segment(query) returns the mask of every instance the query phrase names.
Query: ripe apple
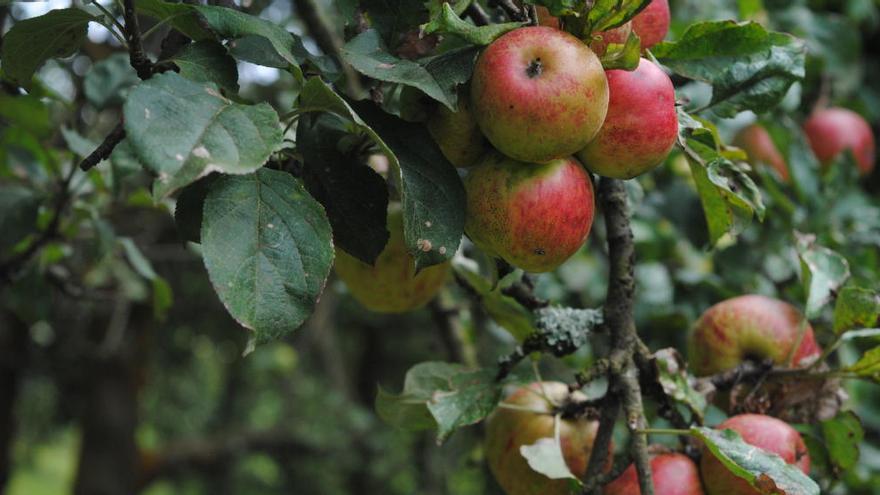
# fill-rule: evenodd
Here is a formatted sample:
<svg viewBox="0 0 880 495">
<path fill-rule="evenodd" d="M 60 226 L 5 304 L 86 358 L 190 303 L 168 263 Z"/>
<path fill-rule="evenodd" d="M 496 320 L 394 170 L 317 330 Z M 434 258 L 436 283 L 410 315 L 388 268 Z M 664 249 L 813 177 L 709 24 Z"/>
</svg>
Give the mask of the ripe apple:
<svg viewBox="0 0 880 495">
<path fill-rule="evenodd" d="M 747 359 L 771 359 L 777 364 L 786 364 L 790 354 L 794 352 L 793 364 L 797 366 L 805 359 L 817 356 L 821 352 L 809 323 L 796 308 L 782 301 L 761 295 L 745 295 L 725 300 L 716 304 L 705 311 L 696 323 L 689 340 L 689 350 L 691 368 L 699 376 L 715 374 L 735 367 Z M 796 351 L 794 349 L 801 331 L 801 325 L 805 325 L 803 336 Z"/>
<path fill-rule="evenodd" d="M 498 38 L 483 51 L 475 66 L 471 86 L 471 98 L 474 112 L 480 128 L 494 147 L 509 157 L 525 162 L 542 163 L 571 155 L 582 148 L 596 135 L 604 120 L 608 104 L 608 85 L 599 59 L 583 42 L 566 32 L 543 26 L 533 26 L 514 30 Z"/>
<path fill-rule="evenodd" d="M 485 449 L 487 461 L 494 476 L 507 495 L 566 495 L 570 493 L 568 480 L 553 480 L 533 470 L 521 454 L 520 447 L 533 444 L 542 438 L 553 438 L 555 434 L 555 423 L 554 412 L 568 401 L 574 400 L 579 401 L 587 399 L 580 391 L 570 395 L 567 384 L 558 382 L 536 382 L 517 390 L 502 402 L 518 409 L 498 407 L 487 420 Z M 564 459 L 573 475 L 580 477 L 585 474 L 598 428 L 598 421 L 585 419 L 572 420 L 560 420 L 560 442 Z"/>
<path fill-rule="evenodd" d="M 778 455 L 787 463 L 795 465 L 805 473 L 809 474 L 810 462 L 808 451 L 800 434 L 786 422 L 773 417 L 757 414 L 742 414 L 730 418 L 717 426 L 718 430 L 729 429 L 738 432 L 746 443 Z M 745 480 L 734 475 L 711 453 L 704 449 L 700 467 L 703 481 L 708 495 L 756 495 L 761 493 L 750 486 Z"/>
<path fill-rule="evenodd" d="M 589 45 L 596 55 L 601 57 L 605 54 L 608 44 L 614 43 L 619 44 L 625 44 L 632 31 L 632 22 L 629 21 L 624 24 L 616 28 L 601 32 L 595 34 L 593 39 Z"/>
<path fill-rule="evenodd" d="M 543 6 L 536 6 L 536 10 L 538 25 L 543 26 L 549 27 L 557 29 L 561 29 L 561 23 L 559 19 L 551 14 L 548 8 Z"/>
<path fill-rule="evenodd" d="M 643 10 L 632 19 L 633 27 L 633 31 L 640 37 L 642 50 L 647 50 L 664 39 L 670 27 L 670 12 L 668 0 L 653 0 Z"/>
<path fill-rule="evenodd" d="M 678 125 L 673 84 L 668 76 L 655 63 L 641 58 L 635 71 L 615 70 L 607 71 L 610 95 L 607 117 L 596 138 L 576 155 L 589 170 L 600 175 L 621 179 L 628 179 L 642 174 L 657 166 L 667 157 L 675 142 L 678 131 Z"/>
<path fill-rule="evenodd" d="M 577 160 L 571 157 L 554 160 L 545 164 L 532 164 L 520 162 L 496 153 L 489 153 L 469 173 L 464 181 L 467 197 L 466 234 L 486 253 L 503 259 L 511 264 L 530 272 L 545 272 L 555 269 L 579 249 L 589 234 L 594 216 L 594 194 L 590 177 Z"/>
<path fill-rule="evenodd" d="M 655 495 L 705 495 L 701 482 L 698 467 L 688 456 L 680 453 L 666 453 L 652 456 L 651 461 L 652 476 Z M 604 487 L 602 495 L 641 495 L 637 473 L 634 465 L 630 465 L 622 475 Z"/>
<path fill-rule="evenodd" d="M 755 166 L 762 164 L 772 166 L 780 176 L 784 182 L 788 182 L 789 178 L 788 168 L 785 159 L 777 148 L 767 130 L 759 124 L 752 124 L 742 129 L 735 137 L 733 143 L 747 152 L 749 159 L 749 163 Z"/>
<path fill-rule="evenodd" d="M 444 156 L 456 167 L 467 167 L 472 165 L 488 150 L 488 144 L 479 129 L 471 109 L 469 99 L 465 94 L 458 98 L 458 112 L 453 112 L 443 105 L 438 105 L 426 124 L 429 132 L 440 148 Z"/>
<path fill-rule="evenodd" d="M 344 281 L 354 298 L 367 308 L 373 311 L 387 313 L 402 313 L 418 308 L 432 299 L 445 283 L 450 266 L 449 262 L 425 268 L 416 275 L 414 258 L 407 251 L 403 234 L 403 216 L 399 205 L 390 205 L 387 219 L 387 227 L 390 232 L 390 236 L 385 247 L 376 260 L 373 266 L 368 265 L 337 247 L 336 252 L 335 270 L 340 279 Z"/>
<path fill-rule="evenodd" d="M 834 107 L 813 112 L 804 125 L 804 129 L 813 151 L 823 165 L 827 166 L 846 150 L 851 150 L 855 158 L 861 174 L 868 175 L 874 167 L 875 155 L 875 140 L 870 126 L 860 115 L 848 109 Z"/>
</svg>

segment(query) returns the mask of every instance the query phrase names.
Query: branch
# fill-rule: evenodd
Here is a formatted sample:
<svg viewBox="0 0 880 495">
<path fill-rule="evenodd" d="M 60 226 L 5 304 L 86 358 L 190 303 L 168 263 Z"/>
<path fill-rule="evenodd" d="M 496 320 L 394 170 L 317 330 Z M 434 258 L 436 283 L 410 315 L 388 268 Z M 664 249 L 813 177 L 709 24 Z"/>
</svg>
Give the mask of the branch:
<svg viewBox="0 0 880 495">
<path fill-rule="evenodd" d="M 302 18 L 308 31 L 312 35 L 320 49 L 326 54 L 333 58 L 340 67 L 345 77 L 346 85 L 346 91 L 350 97 L 357 97 L 363 91 L 358 73 L 341 57 L 341 52 L 344 42 L 327 22 L 321 14 L 320 7 L 315 0 L 292 0 L 293 6 Z"/>
<path fill-rule="evenodd" d="M 489 16 L 477 2 L 472 2 L 465 11 L 465 14 L 471 18 L 475 25 L 479 26 L 483 26 L 487 25 L 491 23 Z"/>
<path fill-rule="evenodd" d="M 88 156 L 80 162 L 79 167 L 82 171 L 87 171 L 94 167 L 103 160 L 109 157 L 117 145 L 125 138 L 126 134 L 124 127 L 123 122 L 119 122 L 99 146 Z"/>
<path fill-rule="evenodd" d="M 528 21 L 528 16 L 523 9 L 519 7 L 511 0 L 490 0 L 489 5 L 501 8 L 512 21 Z"/>
<path fill-rule="evenodd" d="M 153 73 L 153 66 L 146 54 L 143 47 L 138 19 L 134 4 L 134 0 L 123 0 L 124 6 L 125 33 L 129 46 L 130 64 L 136 71 L 139 78 L 143 80 L 149 79 Z"/>
</svg>

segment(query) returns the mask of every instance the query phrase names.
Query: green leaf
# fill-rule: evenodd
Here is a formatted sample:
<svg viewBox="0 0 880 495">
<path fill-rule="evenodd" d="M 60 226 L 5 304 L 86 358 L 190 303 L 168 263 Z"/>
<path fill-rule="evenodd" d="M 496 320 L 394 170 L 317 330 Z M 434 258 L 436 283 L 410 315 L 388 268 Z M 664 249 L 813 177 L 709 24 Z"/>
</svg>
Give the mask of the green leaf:
<svg viewBox="0 0 880 495">
<path fill-rule="evenodd" d="M 201 236 L 201 227 L 205 200 L 212 184 L 218 178 L 218 174 L 212 174 L 184 187 L 181 191 L 175 203 L 174 216 L 175 222 L 179 236 L 184 240 L 199 243 Z"/>
<path fill-rule="evenodd" d="M 83 84 L 84 92 L 88 101 L 98 109 L 103 109 L 111 106 L 120 105 L 124 102 L 130 88 L 140 81 L 135 70 L 131 67 L 128 54 L 124 53 L 115 53 L 95 64 L 85 76 Z"/>
<path fill-rule="evenodd" d="M 869 378 L 880 385 L 880 345 L 864 353 L 856 363 L 843 369 L 843 371 L 851 373 L 860 377 Z"/>
<path fill-rule="evenodd" d="M 576 14 L 584 8 L 585 0 L 527 0 L 527 3 L 547 7 L 551 14 L 555 16 L 571 15 Z"/>
<path fill-rule="evenodd" d="M 281 130 L 277 115 L 269 104 L 245 105 L 235 103 L 222 96 L 214 83 L 199 84 L 173 72 L 167 72 L 155 76 L 134 88 L 124 106 L 125 124 L 128 139 L 141 162 L 158 177 L 154 183 L 153 193 L 156 198 L 164 198 L 176 190 L 212 172 L 235 174 L 250 173 L 262 166 L 281 143 Z"/>
<path fill-rule="evenodd" d="M 142 277 L 151 282 L 152 290 L 152 298 L 154 313 L 157 319 L 163 320 L 173 302 L 173 293 L 169 284 L 160 276 L 155 271 L 151 263 L 137 246 L 131 238 L 126 237 L 116 239 L 122 247 L 126 258 L 134 270 Z"/>
<path fill-rule="evenodd" d="M 2 92 L 0 96 L 0 117 L 19 130 L 25 130 L 37 137 L 48 137 L 52 132 L 55 126 L 50 120 L 49 107 L 38 97 L 31 95 L 21 95 L 15 96 Z"/>
<path fill-rule="evenodd" d="M 737 432 L 730 430 L 720 431 L 705 427 L 692 427 L 690 431 L 692 435 L 703 440 L 709 452 L 703 455 L 714 455 L 731 473 L 745 480 L 760 493 L 782 493 L 790 495 L 820 495 L 819 486 L 796 466 L 788 464 L 779 456 L 745 443 Z"/>
<path fill-rule="evenodd" d="M 329 223 L 321 205 L 307 193 L 301 183 L 287 173 L 266 169 L 261 169 L 254 173 L 242 176 L 221 176 L 212 184 L 204 204 L 201 237 L 204 261 L 211 281 L 221 301 L 230 313 L 240 324 L 253 331 L 256 342 L 264 342 L 284 336 L 300 326 L 312 312 L 329 274 L 333 259 L 333 248 Z"/>
<path fill-rule="evenodd" d="M 834 332 L 840 334 L 849 330 L 860 328 L 868 328 L 880 325 L 880 296 L 877 292 L 857 287 L 844 287 L 837 298 L 834 310 Z"/>
<path fill-rule="evenodd" d="M 499 284 L 494 287 L 483 276 L 478 273 L 470 259 L 459 257 L 453 259 L 453 267 L 457 276 L 469 286 L 479 298 L 479 302 L 488 315 L 499 325 L 508 331 L 520 343 L 535 332 L 534 314 L 513 298 L 503 293 Z"/>
<path fill-rule="evenodd" d="M 588 20 L 592 32 L 602 32 L 622 25 L 631 19 L 645 8 L 652 0 L 596 0 L 593 5 L 588 14 Z"/>
<path fill-rule="evenodd" d="M 424 1 L 404 0 L 359 0 L 359 6 L 366 13 L 371 25 L 382 37 L 389 44 L 396 45 L 404 33 L 413 29 L 427 21 L 428 11 Z"/>
<path fill-rule="evenodd" d="M 181 75 L 196 82 L 214 82 L 220 87 L 233 94 L 238 93 L 238 72 L 235 60 L 229 56 L 225 47 L 217 42 L 205 40 L 185 45 L 179 52 L 170 59 L 179 67 Z"/>
<path fill-rule="evenodd" d="M 625 70 L 635 70 L 639 65 L 641 54 L 640 38 L 632 31 L 624 44 L 614 43 L 608 44 L 605 52 L 601 58 L 602 67 L 606 70 L 618 69 Z"/>
<path fill-rule="evenodd" d="M 752 110 L 759 113 L 769 110 L 780 102 L 792 84 L 804 78 L 805 50 L 803 42 L 787 34 L 768 31 L 759 24 L 753 22 L 711 21 L 691 25 L 677 42 L 663 42 L 652 48 L 652 53 L 663 64 L 682 76 L 709 83 L 713 87 L 711 100 L 708 106 L 720 117 L 732 117 L 741 110 Z"/>
<path fill-rule="evenodd" d="M 808 320 L 818 317 L 823 307 L 832 300 L 837 292 L 850 276 L 849 262 L 840 254 L 828 248 L 816 244 L 811 237 L 799 234 L 797 240 L 797 249 L 801 262 L 803 282 L 807 293 L 806 309 L 805 313 Z"/>
<path fill-rule="evenodd" d="M 562 449 L 559 432 L 561 419 L 559 415 L 554 416 L 554 437 L 539 438 L 534 444 L 520 446 L 520 453 L 526 460 L 529 466 L 532 470 L 545 476 L 551 479 L 565 479 L 580 480 L 571 471 L 566 462 Z"/>
<path fill-rule="evenodd" d="M 88 23 L 96 18 L 82 10 L 74 8 L 52 10 L 41 16 L 15 22 L 10 30 L 3 37 L 2 51 L 0 55 L 2 59 L 4 72 L 11 80 L 26 88 L 30 88 L 32 76 L 41 65 L 51 58 L 65 58 L 76 53 L 86 37 Z"/>
<path fill-rule="evenodd" d="M 476 47 L 470 46 L 448 52 L 438 56 L 416 61 L 398 58 L 390 53 L 376 30 L 367 30 L 348 42 L 341 51 L 342 55 L 353 68 L 365 75 L 378 80 L 399 83 L 417 88 L 430 97 L 440 102 L 451 110 L 456 111 L 458 92 L 456 87 L 470 79 L 477 52 Z"/>
<path fill-rule="evenodd" d="M 840 474 L 856 466 L 859 459 L 859 445 L 864 437 L 864 431 L 859 417 L 853 411 L 845 411 L 838 414 L 835 418 L 821 422 L 822 433 L 829 456 L 830 461 L 836 474 Z"/>
<path fill-rule="evenodd" d="M 694 387 L 696 381 L 694 377 L 687 372 L 686 363 L 678 351 L 674 348 L 666 348 L 655 352 L 653 356 L 659 382 L 665 393 L 674 400 L 686 406 L 701 422 L 708 405 L 705 396 L 699 393 Z"/>
<path fill-rule="evenodd" d="M 36 231 L 37 215 L 42 199 L 32 190 L 23 186 L 0 183 L 0 230 L 3 234 L 0 238 L 0 260 L 4 259 L 6 254 L 29 234 Z"/>
<path fill-rule="evenodd" d="M 372 265 L 383 250 L 389 238 L 389 233 L 386 227 L 388 200 L 388 190 L 385 180 L 365 163 L 359 161 L 356 137 L 343 128 L 344 123 L 338 116 L 331 114 L 322 114 L 314 117 L 310 115 L 302 116 L 297 125 L 297 147 L 303 157 L 303 180 L 307 189 L 325 208 L 332 228 L 335 245 L 364 262 Z M 350 149 L 344 149 L 347 142 Z"/>
<path fill-rule="evenodd" d="M 502 35 L 525 24 L 524 22 L 515 22 L 477 26 L 460 18 L 459 16 L 448 3 L 444 3 L 439 13 L 431 18 L 430 22 L 422 26 L 423 32 L 427 34 L 438 33 L 446 35 L 455 35 L 470 43 L 477 45 L 488 45 Z"/>
<path fill-rule="evenodd" d="M 213 34 L 200 23 L 198 19 L 197 14 L 192 5 L 180 2 L 167 2 L 163 0 L 135 0 L 135 5 L 137 12 L 162 21 L 166 21 L 177 30 L 196 41 L 214 38 Z"/>
</svg>

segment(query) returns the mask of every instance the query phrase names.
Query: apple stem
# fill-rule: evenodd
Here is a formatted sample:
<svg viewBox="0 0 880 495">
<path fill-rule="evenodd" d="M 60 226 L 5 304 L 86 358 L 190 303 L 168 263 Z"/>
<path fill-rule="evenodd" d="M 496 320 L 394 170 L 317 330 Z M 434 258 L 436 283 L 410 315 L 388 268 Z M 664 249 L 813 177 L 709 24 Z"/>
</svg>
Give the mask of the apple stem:
<svg viewBox="0 0 880 495">
<path fill-rule="evenodd" d="M 684 429 L 677 429 L 655 428 L 647 428 L 639 430 L 639 433 L 647 435 L 655 434 L 658 435 L 673 435 L 680 436 L 685 435 L 689 435 L 692 433 L 688 430 Z"/>
</svg>

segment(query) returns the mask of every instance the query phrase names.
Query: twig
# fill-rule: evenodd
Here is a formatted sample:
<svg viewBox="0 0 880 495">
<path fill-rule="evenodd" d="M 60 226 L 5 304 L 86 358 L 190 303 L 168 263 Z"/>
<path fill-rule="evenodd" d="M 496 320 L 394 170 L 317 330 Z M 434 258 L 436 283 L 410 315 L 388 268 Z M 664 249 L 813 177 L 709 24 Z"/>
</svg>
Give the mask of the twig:
<svg viewBox="0 0 880 495">
<path fill-rule="evenodd" d="M 326 54 L 333 58 L 340 67 L 345 77 L 346 91 L 350 97 L 358 97 L 363 90 L 358 73 L 347 63 L 341 55 L 341 50 L 344 44 L 343 40 L 334 31 L 321 14 L 320 7 L 315 0 L 291 0 L 292 5 L 302 18 L 308 31 L 314 38 L 320 49 Z"/>
<path fill-rule="evenodd" d="M 99 146 L 88 156 L 80 162 L 79 167 L 82 171 L 87 171 L 94 167 L 103 160 L 109 157 L 116 146 L 125 138 L 126 134 L 123 123 L 119 122 Z"/>
<path fill-rule="evenodd" d="M 512 21 L 527 21 L 528 19 L 526 13 L 511 0 L 491 0 L 490 5 L 500 7 Z"/>
<path fill-rule="evenodd" d="M 125 33 L 129 46 L 129 52 L 130 64 L 136 71 L 139 78 L 143 80 L 149 79 L 153 73 L 153 69 L 152 64 L 145 52 L 143 47 L 138 19 L 134 4 L 134 0 L 124 0 Z"/>
<path fill-rule="evenodd" d="M 472 2 L 465 11 L 466 15 L 471 18 L 475 25 L 480 26 L 484 26 L 490 24 L 490 19 L 488 15 L 482 7 L 476 2 Z"/>
</svg>

